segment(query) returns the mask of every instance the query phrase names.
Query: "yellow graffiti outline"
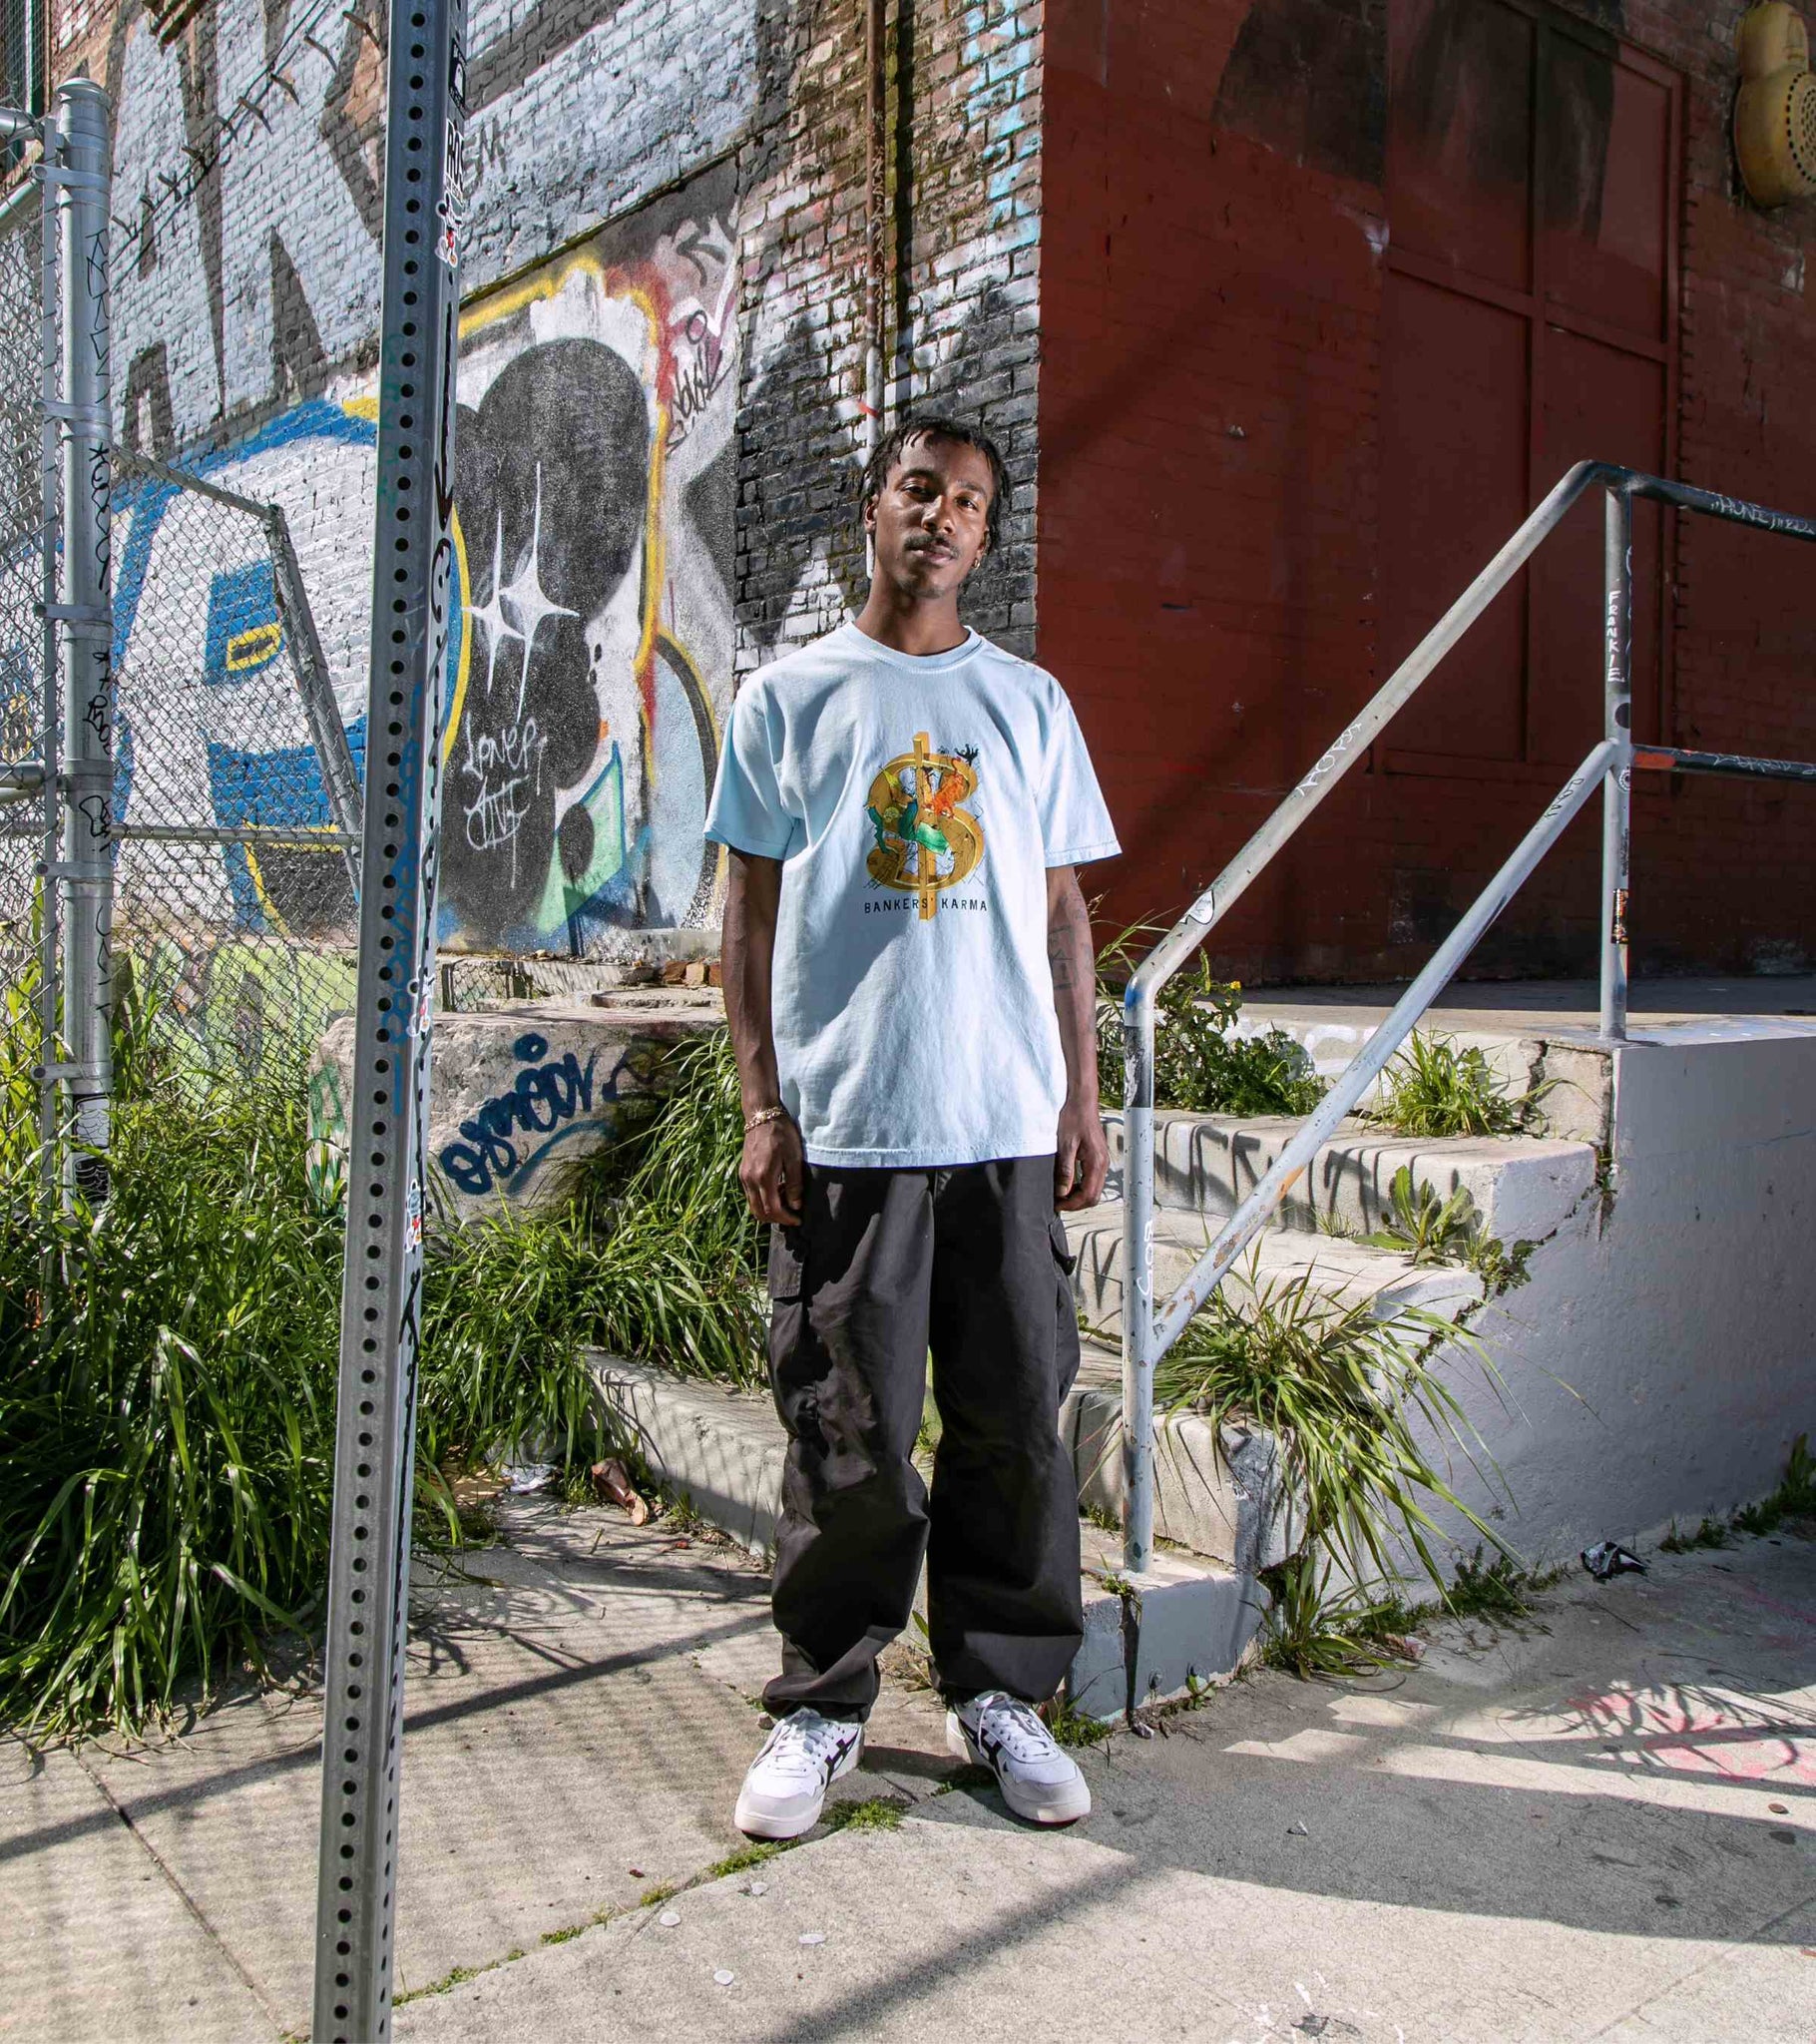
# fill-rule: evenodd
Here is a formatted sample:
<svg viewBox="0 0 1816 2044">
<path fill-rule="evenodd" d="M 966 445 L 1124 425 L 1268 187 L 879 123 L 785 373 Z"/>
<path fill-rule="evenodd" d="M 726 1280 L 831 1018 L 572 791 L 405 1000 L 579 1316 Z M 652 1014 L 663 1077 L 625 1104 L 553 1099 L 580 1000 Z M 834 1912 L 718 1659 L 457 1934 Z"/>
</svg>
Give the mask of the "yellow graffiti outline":
<svg viewBox="0 0 1816 2044">
<path fill-rule="evenodd" d="M 442 763 L 445 767 L 450 757 L 467 693 L 471 662 L 472 639 L 465 622 L 470 610 L 470 585 L 463 527 L 455 510 L 450 521 L 459 582 L 459 594 L 463 623 L 461 646 L 453 696 L 442 745 Z M 341 407 L 346 414 L 376 423 L 380 413 L 376 395 L 347 399 Z"/>
</svg>

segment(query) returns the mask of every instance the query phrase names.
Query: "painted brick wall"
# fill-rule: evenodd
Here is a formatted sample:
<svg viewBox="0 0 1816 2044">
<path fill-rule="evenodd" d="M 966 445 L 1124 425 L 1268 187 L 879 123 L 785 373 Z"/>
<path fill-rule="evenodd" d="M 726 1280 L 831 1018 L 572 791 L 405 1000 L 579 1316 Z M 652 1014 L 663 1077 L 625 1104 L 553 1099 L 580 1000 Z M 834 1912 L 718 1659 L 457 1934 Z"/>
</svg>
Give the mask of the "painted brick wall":
<svg viewBox="0 0 1816 2044">
<path fill-rule="evenodd" d="M 1040 655 L 1074 691 L 1130 854 L 1104 876 L 1119 919 L 1175 910 L 1216 872 L 1381 681 L 1385 6 L 1368 0 L 1052 0 L 1047 24 Z M 1677 469 L 1688 480 L 1806 513 L 1816 506 L 1816 415 L 1806 395 L 1814 322 L 1806 284 L 1816 208 L 1762 216 L 1738 194 L 1728 141 L 1740 1 L 1591 0 L 1569 10 L 1677 71 L 1684 81 Z M 1440 778 L 1377 769 L 1352 775 L 1218 935 L 1221 967 L 1244 977 L 1361 978 L 1411 972 L 1550 796 L 1535 776 Z M 1633 928 L 1639 970 L 1784 969 L 1816 956 L 1816 810 L 1785 793 L 1704 781 L 1636 798 Z M 1666 566 L 1672 642 L 1665 724 L 1675 741 L 1816 759 L 1816 576 L 1792 545 L 1683 519 Z M 1593 817 L 1579 825 L 1477 954 L 1480 972 L 1589 970 L 1599 926 Z M 1388 743 L 1417 746 L 1415 711 Z"/>
<path fill-rule="evenodd" d="M 1015 486 L 1000 549 L 967 592 L 966 614 L 976 627 L 1021 654 L 1032 652 L 1039 342 L 1041 9 L 1037 0 L 899 0 L 891 19 L 887 75 L 895 141 L 889 165 L 885 376 L 889 416 L 932 407 L 978 417 L 1000 442 Z M 739 155 L 751 201 L 745 220 L 746 363 L 740 430 L 737 578 L 740 673 L 832 627 L 861 597 L 865 571 L 856 497 L 864 427 L 863 18 L 861 0 L 828 0 L 800 14 L 787 44 L 794 89 Z"/>
<path fill-rule="evenodd" d="M 710 920 L 714 895 L 699 829 L 713 747 L 738 675 L 836 624 L 862 588 L 854 487 L 864 426 L 863 0 L 475 0 L 469 23 L 471 221 L 463 256 L 463 433 L 485 461 L 462 464 L 465 612 L 449 739 L 449 945 L 520 951 L 610 951 L 617 927 Z M 281 502 L 290 521 L 349 725 L 363 706 L 385 74 L 383 1 L 211 0 L 168 47 L 135 0 L 124 0 L 60 53 L 107 83 L 116 108 L 115 403 L 125 444 L 204 458 L 219 481 Z M 969 594 L 975 623 L 1026 652 L 1034 624 L 1041 21 L 1038 0 L 895 0 L 888 17 L 887 402 L 963 408 L 1000 434 L 1018 487 L 1001 549 Z M 656 450 L 647 478 L 607 446 L 576 450 L 576 423 L 617 415 L 635 440 L 644 412 L 618 386 L 640 381 Z M 509 589 L 527 553 L 550 622 L 515 634 Z M 142 545 L 145 631 L 175 578 L 153 529 Z M 501 646 L 516 690 L 511 715 L 493 708 Z M 201 587 L 183 592 L 194 637 L 215 598 Z M 652 506 L 646 525 L 610 514 L 634 495 Z M 510 449 L 528 434 L 537 458 L 512 465 Z"/>
</svg>

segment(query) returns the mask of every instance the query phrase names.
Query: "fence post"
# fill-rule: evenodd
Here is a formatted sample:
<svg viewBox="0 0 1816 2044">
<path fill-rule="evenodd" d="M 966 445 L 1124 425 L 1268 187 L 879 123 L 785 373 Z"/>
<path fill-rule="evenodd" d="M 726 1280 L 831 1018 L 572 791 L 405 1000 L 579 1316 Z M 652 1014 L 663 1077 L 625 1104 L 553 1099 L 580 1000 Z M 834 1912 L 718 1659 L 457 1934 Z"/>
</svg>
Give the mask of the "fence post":
<svg viewBox="0 0 1816 2044">
<path fill-rule="evenodd" d="M 458 296 L 456 232 L 464 218 L 464 0 L 391 0 L 377 485 L 354 1065 L 329 1576 L 313 2013 L 314 2044 L 382 2044 L 390 2032 L 414 1423 L 421 1324 L 421 1256 L 435 942 L 440 705 L 449 629 Z"/>
<path fill-rule="evenodd" d="M 61 1189 L 62 1120 L 58 1046 L 62 1024 L 60 984 L 61 887 L 53 872 L 61 842 L 59 631 L 55 616 L 62 521 L 61 426 L 55 412 L 62 390 L 58 216 L 53 185 L 42 183 L 39 195 L 41 402 L 40 462 L 41 466 L 42 745 L 44 779 L 40 797 L 42 875 L 38 891 L 40 958 L 39 1005 L 40 1164 L 46 1213 L 53 1211 Z M 61 161 L 61 144 L 54 119 L 41 123 L 41 177 Z"/>
<path fill-rule="evenodd" d="M 112 1082 L 111 1025 L 113 627 L 111 604 L 109 227 L 109 102 L 101 86 L 79 78 L 59 86 L 55 99 L 60 161 L 44 170 L 48 197 L 54 195 L 61 231 L 62 396 L 54 411 L 62 424 L 63 538 L 58 606 L 63 675 L 62 843 L 64 960 L 63 1011 L 74 1141 L 86 1154 L 75 1158 L 67 1178 L 92 1199 L 106 1194 Z"/>
<path fill-rule="evenodd" d="M 1626 1039 L 1628 984 L 1628 907 L 1632 755 L 1630 649 L 1631 621 L 1631 495 L 1624 479 L 1606 490 L 1604 525 L 1604 738 L 1617 749 L 1604 779 L 1602 851 L 1603 884 L 1600 966 L 1600 1034 L 1610 1042 Z"/>
</svg>

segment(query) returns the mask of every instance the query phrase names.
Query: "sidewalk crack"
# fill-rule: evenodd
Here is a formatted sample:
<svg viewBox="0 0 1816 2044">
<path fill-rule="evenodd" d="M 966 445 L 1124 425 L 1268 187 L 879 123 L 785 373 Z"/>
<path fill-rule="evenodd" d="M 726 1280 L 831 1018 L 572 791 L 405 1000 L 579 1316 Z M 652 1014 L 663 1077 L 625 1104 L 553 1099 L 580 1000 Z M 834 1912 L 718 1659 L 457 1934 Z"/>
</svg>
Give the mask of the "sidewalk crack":
<svg viewBox="0 0 1816 2044">
<path fill-rule="evenodd" d="M 78 1750 L 72 1750 L 72 1757 L 156 1867 L 159 1872 L 266 2016 L 279 2039 L 287 2039 L 295 2034 L 280 2016 L 252 1974 L 243 1965 L 166 1859 L 135 1822 L 129 1810 Z"/>
</svg>

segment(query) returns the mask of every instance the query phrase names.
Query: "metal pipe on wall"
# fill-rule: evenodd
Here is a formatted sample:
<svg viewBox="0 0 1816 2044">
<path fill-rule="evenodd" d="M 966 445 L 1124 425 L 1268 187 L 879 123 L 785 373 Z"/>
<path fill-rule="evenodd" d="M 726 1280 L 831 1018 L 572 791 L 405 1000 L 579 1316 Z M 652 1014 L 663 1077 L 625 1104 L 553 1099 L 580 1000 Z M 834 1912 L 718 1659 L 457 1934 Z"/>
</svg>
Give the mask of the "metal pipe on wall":
<svg viewBox="0 0 1816 2044">
<path fill-rule="evenodd" d="M 93 1199 L 106 1193 L 112 1081 L 111 1036 L 112 829 L 114 681 L 112 672 L 109 262 L 110 115 L 107 94 L 94 82 L 77 78 L 58 87 L 55 114 L 60 160 L 44 170 L 46 188 L 55 198 L 60 230 L 62 316 L 62 395 L 53 408 L 62 428 L 63 541 L 56 616 L 61 641 L 64 803 L 60 862 L 64 932 L 63 1034 L 70 1053 L 62 1074 L 68 1084 L 75 1154 L 67 1170 L 67 1181 Z"/>
<path fill-rule="evenodd" d="M 884 245 L 887 201 L 888 90 L 886 66 L 886 0 L 863 0 L 865 11 L 865 242 L 864 308 L 865 338 L 862 447 L 866 463 L 880 441 L 884 410 L 884 343 L 886 264 Z"/>
</svg>

